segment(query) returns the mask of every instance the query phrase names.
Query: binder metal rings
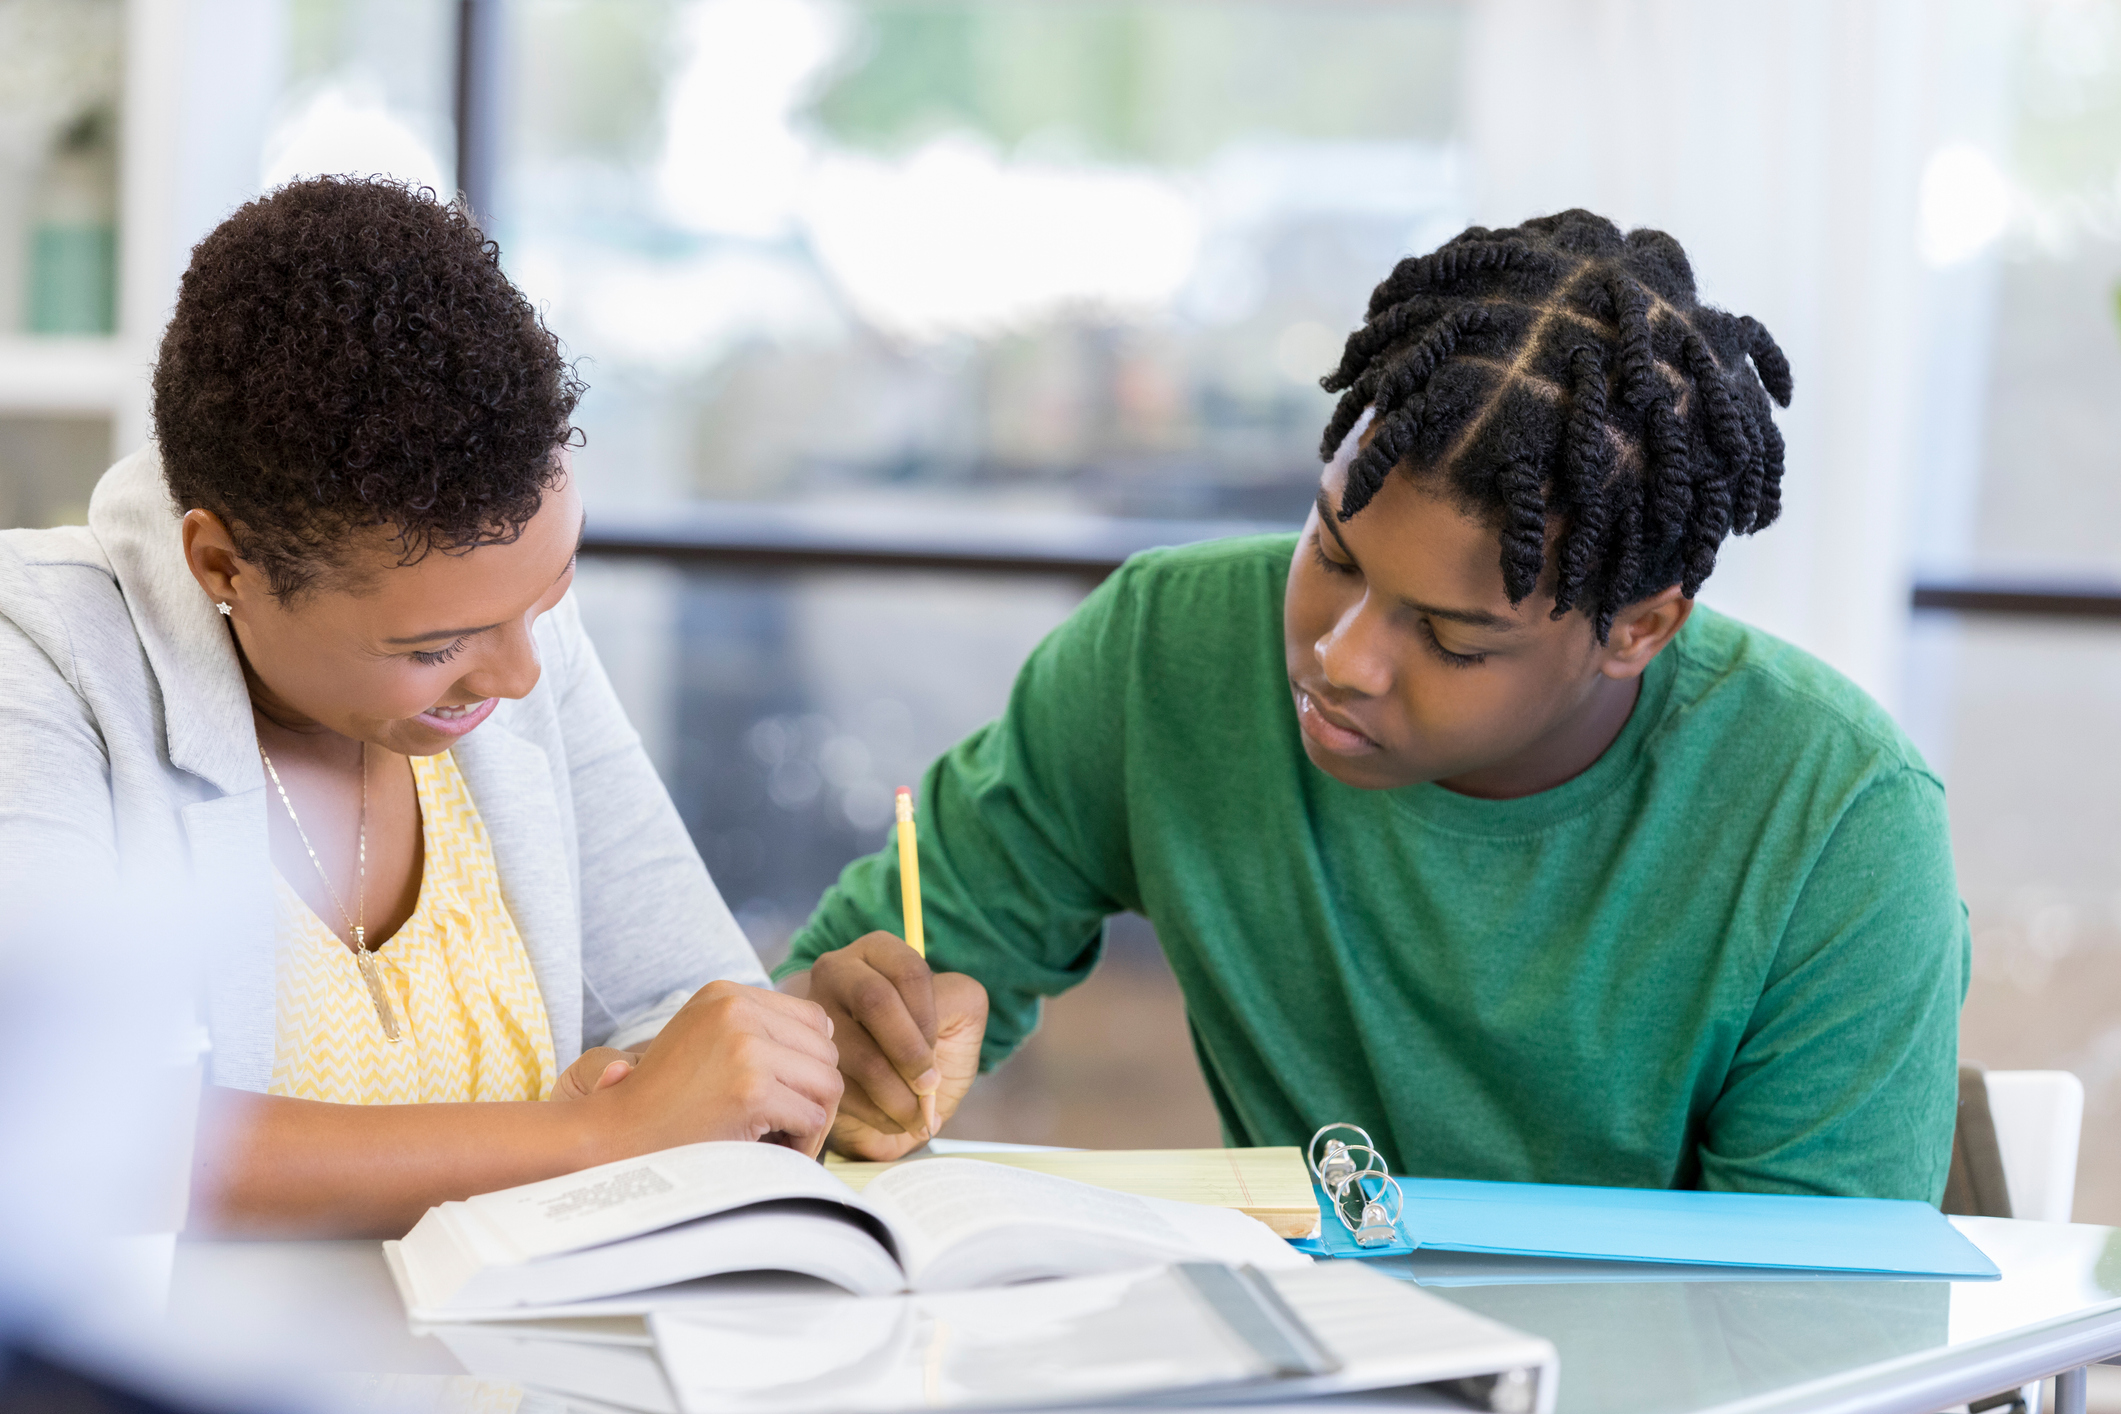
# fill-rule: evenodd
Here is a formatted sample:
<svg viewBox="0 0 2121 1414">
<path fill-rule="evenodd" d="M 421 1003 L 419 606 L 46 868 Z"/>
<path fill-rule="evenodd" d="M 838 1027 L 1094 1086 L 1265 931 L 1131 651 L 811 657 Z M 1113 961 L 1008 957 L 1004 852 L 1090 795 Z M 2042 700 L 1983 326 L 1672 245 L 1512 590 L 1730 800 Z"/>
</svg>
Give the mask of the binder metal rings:
<svg viewBox="0 0 2121 1414">
<path fill-rule="evenodd" d="M 1369 1156 L 1364 1165 L 1340 1180 L 1332 1192 L 1336 1215 L 1351 1232 L 1358 1245 L 1363 1247 L 1390 1246 L 1399 1240 L 1397 1222 L 1404 1209 L 1404 1191 L 1383 1165 L 1383 1158 L 1367 1145 L 1351 1145 L 1349 1149 L 1350 1160 L 1358 1151 Z M 1350 1216 L 1351 1199 L 1355 1200 L 1355 1216 Z M 1364 1183 L 1370 1179 L 1377 1181 L 1374 1189 Z"/>
<path fill-rule="evenodd" d="M 1350 1157 L 1348 1144 L 1340 1140 L 1324 1138 L 1333 1131 L 1344 1130 L 1360 1136 L 1361 1146 L 1374 1155 L 1371 1137 L 1360 1126 L 1344 1123 L 1325 1125 L 1315 1133 L 1307 1148 L 1307 1163 L 1316 1180 L 1330 1192 L 1343 1179 L 1355 1172 L 1356 1166 Z M 1323 1156 L 1318 1152 L 1321 1139 L 1325 1139 Z"/>
<path fill-rule="evenodd" d="M 1334 1213 L 1360 1247 L 1388 1246 L 1400 1240 L 1397 1224 L 1404 1210 L 1404 1193 L 1365 1131 L 1352 1124 L 1331 1124 L 1318 1130 L 1306 1151 L 1312 1172 L 1332 1198 Z M 1361 1136 L 1362 1143 L 1350 1144 L 1324 1137 L 1334 1130 L 1347 1130 Z M 1359 1166 L 1355 1154 L 1367 1156 Z M 1320 1140 L 1324 1139 L 1324 1154 L 1319 1154 Z M 1357 1212 L 1350 1216 L 1351 1198 Z M 1364 1180 L 1376 1180 L 1374 1190 Z"/>
</svg>

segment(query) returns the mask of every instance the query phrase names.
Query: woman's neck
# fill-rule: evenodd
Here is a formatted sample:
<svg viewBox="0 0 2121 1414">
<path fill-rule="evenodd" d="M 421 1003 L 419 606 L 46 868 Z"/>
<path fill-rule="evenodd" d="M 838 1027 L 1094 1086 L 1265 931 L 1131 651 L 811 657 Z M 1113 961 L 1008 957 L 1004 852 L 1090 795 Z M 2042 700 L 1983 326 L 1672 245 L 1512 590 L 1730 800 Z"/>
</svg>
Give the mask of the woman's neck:
<svg viewBox="0 0 2121 1414">
<path fill-rule="evenodd" d="M 233 622 L 228 622 L 229 636 L 237 656 L 254 716 L 261 722 L 291 735 L 313 739 L 340 736 L 288 704 L 276 694 L 258 673 Z"/>
</svg>

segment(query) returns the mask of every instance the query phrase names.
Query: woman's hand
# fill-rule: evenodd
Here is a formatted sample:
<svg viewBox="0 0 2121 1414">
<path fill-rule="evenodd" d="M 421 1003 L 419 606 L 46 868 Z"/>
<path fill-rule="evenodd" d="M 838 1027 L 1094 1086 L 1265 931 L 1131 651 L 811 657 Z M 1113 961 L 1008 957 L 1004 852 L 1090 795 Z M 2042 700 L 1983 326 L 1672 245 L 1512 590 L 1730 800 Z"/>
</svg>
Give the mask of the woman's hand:
<svg viewBox="0 0 2121 1414">
<path fill-rule="evenodd" d="M 896 936 L 878 931 L 819 958 L 805 978 L 807 994 L 834 1024 L 841 1071 L 848 1081 L 832 1136 L 833 1148 L 856 1157 L 881 1160 L 898 1158 L 932 1137 L 951 1116 L 976 1077 L 988 1008 L 987 994 L 980 982 L 965 974 L 932 972 L 924 960 Z"/>
<path fill-rule="evenodd" d="M 548 1100 L 577 1099 L 617 1083 L 629 1074 L 640 1059 L 640 1052 L 618 1050 L 607 1046 L 599 1046 L 586 1051 L 558 1077 Z"/>
<path fill-rule="evenodd" d="M 480 1102 L 379 1105 L 337 1104 L 208 1087 L 202 1106 L 192 1194 L 194 1230 L 257 1236 L 399 1236 L 434 1204 L 580 1170 L 596 1164 L 705 1140 L 768 1140 L 817 1155 L 831 1128 L 842 1086 L 830 1023 L 822 1009 L 798 997 L 717 981 L 699 990 L 634 1061 L 629 1053 L 601 1047 L 576 1062 L 552 1093 L 568 1103 Z"/>
<path fill-rule="evenodd" d="M 568 1070 L 579 1087 L 593 1068 L 596 1077 L 578 1100 L 597 1109 L 609 1159 L 711 1140 L 761 1140 L 788 1145 L 816 1157 L 831 1127 L 843 1091 L 831 1022 L 822 1008 L 798 997 L 719 980 L 698 990 L 635 1060 L 604 1047 L 596 1062 L 587 1055 Z"/>
</svg>

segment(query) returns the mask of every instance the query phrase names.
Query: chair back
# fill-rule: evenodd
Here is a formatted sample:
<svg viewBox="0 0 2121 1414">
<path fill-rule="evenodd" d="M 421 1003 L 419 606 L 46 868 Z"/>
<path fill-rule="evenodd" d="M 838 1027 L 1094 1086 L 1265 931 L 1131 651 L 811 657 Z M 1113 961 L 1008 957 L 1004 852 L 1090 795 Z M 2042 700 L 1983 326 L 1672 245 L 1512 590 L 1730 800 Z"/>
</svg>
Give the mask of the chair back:
<svg viewBox="0 0 2121 1414">
<path fill-rule="evenodd" d="M 2010 1218 L 2013 1214 L 2011 1191 L 1989 1102 L 1985 1073 L 1979 1065 L 1963 1064 L 1959 1068 L 1958 1102 L 1947 1187 L 1941 1207 L 1946 1214 Z"/>
<path fill-rule="evenodd" d="M 2078 1077 L 2067 1071 L 1988 1071 L 1985 1076 L 1988 1103 L 2016 1218 L 2065 1223 L 2071 1219 L 2084 1105 L 2084 1088 Z"/>
<path fill-rule="evenodd" d="M 2070 1220 L 2083 1109 L 2083 1087 L 2077 1077 L 2064 1071 L 1986 1071 L 1968 1063 L 1960 1067 L 1959 1099 L 1949 1177 L 1943 1207 L 1945 1213 L 2062 1222 Z"/>
</svg>

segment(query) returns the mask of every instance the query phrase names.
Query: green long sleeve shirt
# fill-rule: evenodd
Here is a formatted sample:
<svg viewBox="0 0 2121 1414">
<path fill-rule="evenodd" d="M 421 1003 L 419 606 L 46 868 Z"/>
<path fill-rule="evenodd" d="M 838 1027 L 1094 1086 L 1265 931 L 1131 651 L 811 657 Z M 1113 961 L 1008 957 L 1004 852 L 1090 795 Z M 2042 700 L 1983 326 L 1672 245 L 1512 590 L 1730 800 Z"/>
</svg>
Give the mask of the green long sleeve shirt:
<svg viewBox="0 0 2121 1414">
<path fill-rule="evenodd" d="M 1284 673 L 1280 615 L 1293 538 L 1271 535 L 1152 553 L 1130 560 L 1030 656 L 1003 715 L 936 761 L 920 787 L 922 880 L 930 962 L 981 979 L 993 999 L 983 1063 L 1003 1058 L 1036 1027 L 1041 1000 L 1083 981 L 1098 960 L 1106 916 L 1132 908 L 1151 919 L 1183 991 L 1196 1052 L 1232 1144 L 1301 1144 L 1328 1121 L 1363 1124 L 1398 1171 L 1422 1176 L 1940 1199 L 1956 1106 L 1956 1024 L 1968 971 L 1968 930 L 1953 876 L 1942 787 L 1887 715 L 1856 687 L 1801 651 L 1702 606 L 1653 664 L 1623 732 L 1589 769 L 1553 790 L 1503 802 L 1469 798 L 1431 784 L 1373 793 L 1341 785 L 1305 757 Z M 851 863 L 795 941 L 785 972 L 900 918 L 895 856 L 888 851 Z"/>
</svg>

